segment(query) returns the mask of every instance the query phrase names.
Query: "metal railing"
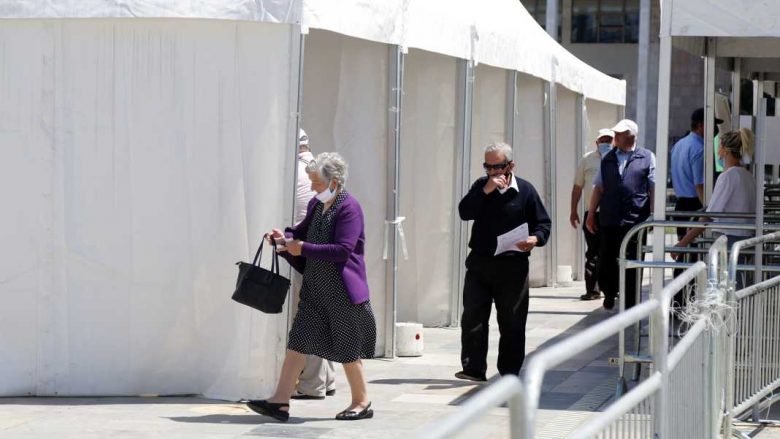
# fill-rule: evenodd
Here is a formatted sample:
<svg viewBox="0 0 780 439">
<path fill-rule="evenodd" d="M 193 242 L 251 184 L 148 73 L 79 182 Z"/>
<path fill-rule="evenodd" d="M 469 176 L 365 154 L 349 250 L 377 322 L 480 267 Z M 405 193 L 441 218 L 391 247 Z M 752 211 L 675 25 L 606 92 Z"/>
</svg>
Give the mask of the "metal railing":
<svg viewBox="0 0 780 439">
<path fill-rule="evenodd" d="M 759 402 L 773 392 L 780 384 L 780 318 L 780 276 L 753 285 L 736 291 L 739 262 L 744 248 L 756 247 L 755 257 L 756 279 L 760 280 L 759 274 L 763 272 L 761 249 L 765 243 L 780 240 L 780 231 L 763 236 L 739 241 L 733 244 L 730 256 L 729 271 L 729 284 L 727 290 L 727 302 L 737 307 L 734 318 L 729 321 L 728 340 L 729 353 L 728 358 L 726 398 L 726 412 L 723 426 L 725 435 L 731 433 L 733 419 L 751 409 L 753 421 L 759 421 Z"/>
<path fill-rule="evenodd" d="M 642 259 L 643 236 L 650 227 L 675 227 L 731 229 L 738 230 L 755 230 L 755 225 L 742 223 L 683 221 L 667 221 L 655 220 L 641 223 L 634 226 L 626 233 L 621 244 L 619 255 L 619 289 L 621 293 L 619 299 L 619 309 L 621 313 L 625 308 L 626 273 L 629 269 L 652 268 L 660 268 L 664 269 L 690 267 L 692 263 L 671 262 L 663 261 L 646 261 Z M 632 353 L 627 353 L 625 330 L 621 330 L 619 336 L 619 352 L 618 357 L 619 377 L 616 388 L 616 397 L 622 395 L 628 387 L 625 378 L 625 363 L 635 364 L 633 376 L 634 381 L 639 379 L 641 364 L 648 364 L 653 362 L 652 356 L 641 355 L 641 335 L 640 326 L 641 322 L 637 322 L 634 326 L 633 349 Z M 637 260 L 628 260 L 626 257 L 629 243 L 637 235 Z M 636 276 L 635 293 L 635 303 L 641 303 L 641 276 Z M 713 213 L 713 217 L 722 215 Z M 720 266 L 725 268 L 725 263 Z"/>
<path fill-rule="evenodd" d="M 650 329 L 667 335 L 671 324 L 670 309 L 673 296 L 695 279 L 703 308 L 698 312 L 696 321 L 670 351 L 671 338 L 663 337 L 650 348 L 654 369 L 647 378 L 577 429 L 572 437 L 639 437 L 658 438 L 731 436 L 733 419 L 753 408 L 753 419 L 758 420 L 757 406 L 780 385 L 780 275 L 738 291 L 734 287 L 742 249 L 780 240 L 780 232 L 736 242 L 728 259 L 725 235 L 719 237 L 708 251 L 707 264 L 698 261 L 670 283 L 656 296 L 531 356 L 522 381 L 512 376 L 503 378 L 472 398 L 455 414 L 425 430 L 420 437 L 443 438 L 463 433 L 465 427 L 492 408 L 509 401 L 511 437 L 534 437 L 542 383 L 547 371 L 606 339 L 651 316 L 662 327 Z M 756 271 L 764 270 L 758 257 Z"/>
<path fill-rule="evenodd" d="M 522 416 L 524 412 L 523 408 L 524 400 L 523 384 L 517 376 L 509 375 L 503 377 L 467 401 L 457 413 L 447 417 L 442 422 L 430 425 L 421 432 L 419 437 L 428 439 L 447 438 L 455 437 L 467 433 L 463 431 L 472 423 L 486 414 L 488 410 L 508 402 L 510 417 L 510 433 L 513 438 L 520 437 L 524 427 Z"/>
<path fill-rule="evenodd" d="M 710 438 L 720 419 L 714 396 L 716 374 L 702 374 L 701 364 L 715 365 L 716 342 L 706 330 L 708 325 L 703 319 L 696 322 L 668 355 L 669 338 L 662 337 L 656 351 L 651 354 L 657 369 L 650 376 L 636 387 L 623 395 L 605 410 L 581 426 L 572 437 L 579 438 L 604 437 L 639 438 L 670 437 L 699 437 L 704 430 Z M 721 237 L 710 250 L 707 265 L 699 261 L 675 279 L 661 291 L 657 300 L 661 334 L 667 334 L 670 326 L 670 312 L 673 296 L 695 279 L 699 291 L 703 293 L 707 282 L 711 285 L 716 284 L 725 277 L 726 253 L 726 237 Z M 718 293 L 709 290 L 708 295 Z"/>
</svg>

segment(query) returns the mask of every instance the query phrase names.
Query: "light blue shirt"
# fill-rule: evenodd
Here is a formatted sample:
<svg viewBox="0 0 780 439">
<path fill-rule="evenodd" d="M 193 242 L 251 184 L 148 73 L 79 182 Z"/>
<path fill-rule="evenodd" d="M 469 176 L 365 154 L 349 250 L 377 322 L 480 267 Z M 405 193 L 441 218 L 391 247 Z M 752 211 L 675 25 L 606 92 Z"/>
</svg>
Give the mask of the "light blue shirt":
<svg viewBox="0 0 780 439">
<path fill-rule="evenodd" d="M 704 169 L 703 165 L 704 143 L 703 138 L 696 133 L 691 132 L 681 139 L 673 146 L 671 160 L 671 174 L 674 191 L 677 197 L 694 198 L 698 197 L 695 186 L 704 183 Z"/>
<path fill-rule="evenodd" d="M 624 170 L 628 160 L 634 152 L 636 148 L 636 144 L 628 151 L 624 151 L 619 148 L 616 148 L 616 155 L 618 163 L 618 170 L 620 175 L 622 176 Z M 648 179 L 650 184 L 654 186 L 655 180 L 656 157 L 652 151 L 647 151 L 650 153 L 651 157 L 652 166 L 649 172 Z M 594 178 L 594 186 L 603 187 L 600 167 Z"/>
</svg>

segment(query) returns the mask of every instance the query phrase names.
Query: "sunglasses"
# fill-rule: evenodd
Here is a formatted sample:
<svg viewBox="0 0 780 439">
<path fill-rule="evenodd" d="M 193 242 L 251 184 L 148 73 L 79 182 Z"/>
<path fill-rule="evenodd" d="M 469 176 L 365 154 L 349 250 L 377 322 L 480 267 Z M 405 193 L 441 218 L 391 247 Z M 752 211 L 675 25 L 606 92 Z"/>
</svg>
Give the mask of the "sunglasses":
<svg viewBox="0 0 780 439">
<path fill-rule="evenodd" d="M 483 168 L 487 171 L 494 170 L 498 170 L 506 168 L 511 162 L 511 161 L 506 162 L 497 164 L 493 164 L 483 163 Z"/>
</svg>

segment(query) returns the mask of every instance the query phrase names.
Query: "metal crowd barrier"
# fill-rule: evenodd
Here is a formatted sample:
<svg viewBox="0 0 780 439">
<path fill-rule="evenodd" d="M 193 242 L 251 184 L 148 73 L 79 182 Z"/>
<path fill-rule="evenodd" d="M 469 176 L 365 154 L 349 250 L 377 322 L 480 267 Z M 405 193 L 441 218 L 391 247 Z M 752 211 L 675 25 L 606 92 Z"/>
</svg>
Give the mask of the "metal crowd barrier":
<svg viewBox="0 0 780 439">
<path fill-rule="evenodd" d="M 697 320 L 669 352 L 670 337 L 661 337 L 651 353 L 654 369 L 648 378 L 620 397 L 604 411 L 596 414 L 572 435 L 577 438 L 596 437 L 659 438 L 731 436 L 733 420 L 752 408 L 753 419 L 758 420 L 759 403 L 766 400 L 780 384 L 780 275 L 735 292 L 737 271 L 753 268 L 738 264 L 744 248 L 780 240 L 780 231 L 765 236 L 739 241 L 733 245 L 729 260 L 726 255 L 726 236 L 719 237 L 708 251 L 707 264 L 697 262 L 666 286 L 660 294 L 531 356 L 522 381 L 515 377 L 505 377 L 470 399 L 463 408 L 440 423 L 426 429 L 420 437 L 443 438 L 463 433 L 463 428 L 492 408 L 509 400 L 511 437 L 534 437 L 536 418 L 544 375 L 547 371 L 611 336 L 653 315 L 658 316 L 660 334 L 668 334 L 671 320 L 670 309 L 673 296 L 695 279 L 702 303 L 712 307 L 700 311 Z M 621 260 L 623 268 L 651 266 L 674 268 L 679 264 Z M 755 271 L 761 273 L 765 272 L 758 247 Z M 676 226 L 678 222 L 651 222 L 644 226 Z M 622 255 L 631 236 L 627 236 L 621 248 Z M 628 233 L 637 233 L 639 226 Z"/>
<path fill-rule="evenodd" d="M 603 412 L 596 415 L 578 429 L 571 437 L 578 438 L 606 437 L 635 438 L 673 438 L 702 437 L 713 437 L 718 428 L 722 411 L 722 395 L 718 397 L 718 389 L 722 388 L 722 381 L 714 370 L 725 352 L 725 346 L 708 326 L 707 319 L 699 319 L 667 356 L 669 338 L 662 337 L 657 351 L 652 355 L 656 369 L 646 380 L 620 397 Z M 726 278 L 724 269 L 726 265 L 726 237 L 720 237 L 708 252 L 709 266 L 699 261 L 675 279 L 660 292 L 660 312 L 661 333 L 665 334 L 669 331 L 671 303 L 675 294 L 685 288 L 691 280 L 696 279 L 700 294 L 719 294 L 719 290 L 713 287 Z M 706 277 L 704 267 L 710 268 Z"/>
<path fill-rule="evenodd" d="M 427 439 L 450 438 L 465 434 L 465 429 L 473 422 L 485 415 L 490 409 L 509 402 L 510 424 L 510 433 L 512 438 L 520 437 L 524 428 L 522 419 L 524 399 L 523 384 L 517 376 L 507 375 L 489 386 L 467 401 L 458 412 L 445 418 L 442 422 L 430 425 L 420 433 L 418 437 Z"/>
<path fill-rule="evenodd" d="M 469 400 L 462 409 L 448 417 L 443 421 L 426 429 L 419 437 L 430 438 L 449 438 L 463 432 L 463 428 L 492 408 L 510 400 L 510 437 L 534 437 L 536 418 L 542 383 L 545 373 L 552 368 L 593 346 L 616 334 L 621 330 L 658 312 L 668 327 L 669 313 L 669 303 L 673 294 L 677 292 L 695 278 L 700 284 L 706 281 L 706 263 L 698 262 L 690 268 L 666 287 L 663 300 L 652 299 L 614 316 L 531 356 L 524 374 L 522 384 L 516 377 L 504 377 Z M 641 402 L 643 412 L 633 413 L 639 419 L 655 419 L 648 416 L 653 413 L 648 407 L 658 403 L 643 400 Z M 668 348 L 667 344 L 662 344 L 654 356 L 665 360 Z M 636 422 L 639 430 L 657 431 L 655 427 Z M 643 383 L 641 387 L 645 388 L 652 385 Z"/>
<path fill-rule="evenodd" d="M 727 376 L 726 400 L 727 404 L 724 425 L 724 435 L 730 435 L 734 418 L 738 418 L 742 414 L 750 411 L 754 421 L 759 421 L 760 402 L 774 391 L 780 384 L 780 275 L 736 291 L 736 280 L 738 275 L 739 261 L 743 249 L 757 246 L 755 265 L 756 280 L 760 280 L 759 274 L 763 273 L 761 249 L 764 243 L 780 240 L 780 231 L 770 234 L 737 242 L 733 244 L 730 256 L 728 294 L 727 301 L 736 307 L 735 318 L 729 322 L 728 341 L 729 348 Z"/>
<path fill-rule="evenodd" d="M 690 228 L 750 230 L 755 230 L 755 225 L 742 223 L 683 221 L 659 221 L 647 221 L 636 225 L 629 230 L 622 241 L 619 254 L 619 289 L 621 293 L 619 297 L 619 311 L 623 312 L 625 308 L 625 294 L 621 294 L 626 291 L 626 270 L 645 268 L 660 268 L 665 269 L 689 267 L 693 265 L 692 263 L 659 261 L 643 261 L 642 254 L 644 235 L 650 227 L 683 227 Z M 618 357 L 619 377 L 616 388 L 616 398 L 626 391 L 625 367 L 626 363 L 635 364 L 633 376 L 634 382 L 639 379 L 641 364 L 649 364 L 653 362 L 652 356 L 642 355 L 640 343 L 641 330 L 639 321 L 634 326 L 633 349 L 632 353 L 627 353 L 625 331 L 621 330 L 619 336 L 619 353 Z M 628 260 L 626 257 L 629 243 L 634 236 L 637 236 L 637 260 Z M 635 293 L 635 303 L 641 303 L 641 286 L 642 276 L 638 274 L 636 278 Z M 718 217 L 723 214 L 712 213 L 711 216 Z"/>
</svg>

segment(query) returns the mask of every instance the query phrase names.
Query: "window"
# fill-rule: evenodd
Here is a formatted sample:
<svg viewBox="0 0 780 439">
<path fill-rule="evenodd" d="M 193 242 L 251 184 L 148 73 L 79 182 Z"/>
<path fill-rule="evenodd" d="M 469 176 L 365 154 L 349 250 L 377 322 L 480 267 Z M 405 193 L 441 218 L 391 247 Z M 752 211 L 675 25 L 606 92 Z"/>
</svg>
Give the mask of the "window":
<svg viewBox="0 0 780 439">
<path fill-rule="evenodd" d="M 639 0 L 572 0 L 572 28 L 571 43 L 637 43 L 639 31 Z"/>
<path fill-rule="evenodd" d="M 521 0 L 522 5 L 523 5 L 532 17 L 534 17 L 537 22 L 542 28 L 546 29 L 546 12 L 547 0 Z M 561 18 L 562 0 L 558 0 L 558 33 L 557 40 L 561 41 Z"/>
</svg>

